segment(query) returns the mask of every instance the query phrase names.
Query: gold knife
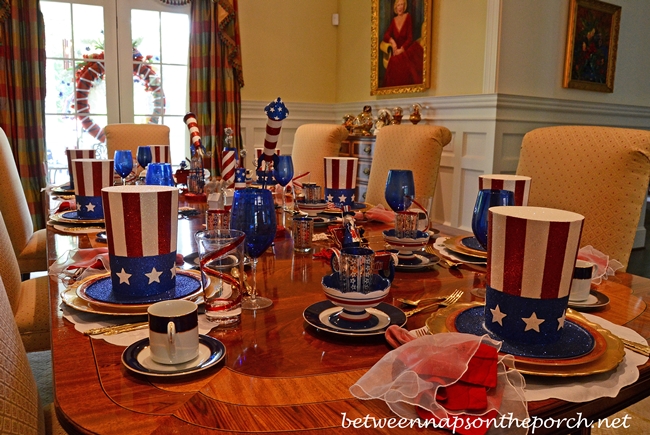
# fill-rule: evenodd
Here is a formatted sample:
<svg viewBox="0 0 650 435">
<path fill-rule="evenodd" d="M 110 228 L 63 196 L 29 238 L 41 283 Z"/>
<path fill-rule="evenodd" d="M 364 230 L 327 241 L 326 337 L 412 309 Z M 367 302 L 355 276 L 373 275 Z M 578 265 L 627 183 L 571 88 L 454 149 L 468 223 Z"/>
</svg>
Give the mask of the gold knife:
<svg viewBox="0 0 650 435">
<path fill-rule="evenodd" d="M 136 323 L 133 323 L 96 328 L 93 328 L 83 332 L 83 334 L 87 336 L 94 335 L 113 335 L 118 334 L 124 332 L 129 332 L 135 330 L 141 329 L 148 326 L 148 322 L 140 322 Z"/>
</svg>

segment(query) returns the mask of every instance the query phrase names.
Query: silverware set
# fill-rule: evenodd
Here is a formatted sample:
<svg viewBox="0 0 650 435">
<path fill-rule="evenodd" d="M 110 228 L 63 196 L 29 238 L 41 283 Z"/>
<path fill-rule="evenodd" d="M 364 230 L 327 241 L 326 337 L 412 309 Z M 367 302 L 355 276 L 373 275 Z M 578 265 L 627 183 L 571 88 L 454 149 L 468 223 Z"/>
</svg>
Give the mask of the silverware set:
<svg viewBox="0 0 650 435">
<path fill-rule="evenodd" d="M 405 313 L 407 317 L 411 317 L 413 315 L 421 312 L 433 310 L 434 308 L 443 307 L 451 305 L 455 303 L 460 299 L 464 292 L 460 289 L 456 289 L 453 293 L 448 296 L 442 301 L 420 307 L 407 311 Z"/>
<path fill-rule="evenodd" d="M 425 247 L 425 251 L 430 254 L 437 256 L 440 259 L 439 264 L 440 264 L 445 267 L 450 268 L 456 268 L 462 264 L 460 263 L 456 263 L 449 260 L 443 257 L 437 252 L 433 246 L 434 245 L 427 244 Z"/>
<path fill-rule="evenodd" d="M 85 330 L 83 334 L 87 336 L 96 335 L 114 335 L 126 332 L 142 329 L 148 327 L 148 322 L 144 322 L 130 323 L 97 328 L 93 328 L 86 331 Z"/>
</svg>

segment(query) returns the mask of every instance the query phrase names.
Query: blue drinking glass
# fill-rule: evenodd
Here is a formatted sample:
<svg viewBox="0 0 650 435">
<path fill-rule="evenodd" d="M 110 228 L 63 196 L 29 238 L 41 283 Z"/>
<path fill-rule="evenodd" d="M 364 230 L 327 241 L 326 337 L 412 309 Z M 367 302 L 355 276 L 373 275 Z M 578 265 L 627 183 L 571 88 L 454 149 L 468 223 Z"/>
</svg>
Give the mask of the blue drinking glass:
<svg viewBox="0 0 650 435">
<path fill-rule="evenodd" d="M 394 212 L 405 211 L 410 207 L 415 197 L 415 190 L 413 174 L 411 170 L 403 170 L 391 169 L 388 173 L 385 190 L 385 199 Z"/>
<path fill-rule="evenodd" d="M 250 297 L 242 301 L 242 308 L 252 310 L 265 308 L 273 304 L 270 299 L 257 296 L 256 273 L 256 259 L 264 253 L 272 244 L 276 233 L 276 220 L 275 207 L 272 193 L 268 189 L 245 188 L 235 191 L 232 204 L 230 225 L 232 229 L 240 230 L 246 234 L 245 247 L 246 254 L 251 260 L 253 280 Z"/>
<path fill-rule="evenodd" d="M 479 191 L 475 205 L 472 220 L 472 229 L 475 236 L 480 245 L 487 250 L 488 240 L 488 211 L 490 207 L 499 206 L 514 206 L 514 194 L 512 191 L 493 189 L 484 189 Z"/>
<path fill-rule="evenodd" d="M 144 170 L 152 161 L 152 154 L 150 146 L 138 146 L 136 156 L 139 164 Z"/>
<path fill-rule="evenodd" d="M 286 211 L 286 187 L 291 181 L 294 174 L 294 170 L 291 155 L 279 155 L 274 163 L 273 173 L 277 183 L 283 187 L 282 194 L 282 210 Z M 284 226 L 286 217 L 284 213 L 282 214 Z"/>
<path fill-rule="evenodd" d="M 126 177 L 130 174 L 133 168 L 133 159 L 132 154 L 130 150 L 116 150 L 114 154 L 114 170 L 121 178 L 124 186 Z"/>
<path fill-rule="evenodd" d="M 174 186 L 171 164 L 167 163 L 150 163 L 147 170 L 146 174 L 145 183 L 147 185 L 151 185 Z"/>
</svg>

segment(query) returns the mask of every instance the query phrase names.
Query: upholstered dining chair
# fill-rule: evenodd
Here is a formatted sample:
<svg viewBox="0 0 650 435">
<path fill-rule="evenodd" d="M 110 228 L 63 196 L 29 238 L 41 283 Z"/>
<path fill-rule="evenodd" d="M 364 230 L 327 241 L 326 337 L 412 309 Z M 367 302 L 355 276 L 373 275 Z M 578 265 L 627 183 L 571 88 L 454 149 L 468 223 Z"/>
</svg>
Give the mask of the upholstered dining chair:
<svg viewBox="0 0 650 435">
<path fill-rule="evenodd" d="M 131 150 L 134 158 L 135 158 L 138 146 L 151 145 L 170 145 L 170 140 L 169 135 L 170 129 L 167 125 L 147 124 L 131 124 L 126 123 L 122 124 L 108 124 L 104 128 L 108 158 L 112 160 L 115 150 Z"/>
<path fill-rule="evenodd" d="M 433 197 L 436 187 L 442 150 L 452 140 L 452 133 L 446 128 L 441 126 L 427 125 L 412 125 L 401 124 L 382 127 L 377 135 L 365 201 L 370 204 L 375 205 L 381 204 L 388 209 L 390 209 L 384 198 L 387 177 L 389 169 L 408 169 L 413 171 L 416 197 Z"/>
<path fill-rule="evenodd" d="M 323 186 L 324 180 L 324 157 L 338 157 L 341 147 L 341 142 L 347 138 L 348 132 L 344 126 L 333 124 L 305 124 L 298 127 L 295 134 L 291 155 L 294 168 L 294 173 L 296 176 L 310 171 L 310 176 L 301 179 L 300 181 L 311 181 Z"/>
<path fill-rule="evenodd" d="M 0 263 L 0 277 L 3 281 L 9 302 L 24 345 L 28 352 L 46 350 L 51 349 L 49 318 L 49 306 L 48 277 L 44 276 L 22 281 L 18 263 L 11 247 L 11 242 L 6 224 L 4 220 L 4 213 L 0 213 L 0 252 L 4 255 Z"/>
<path fill-rule="evenodd" d="M 63 435 L 67 433 L 60 425 L 56 416 L 53 403 L 44 403 L 39 396 L 39 392 L 19 331 L 13 319 L 11 306 L 2 280 L 0 278 L 0 361 L 0 377 L 2 381 L 2 394 L 0 394 L 0 433 Z"/>
<path fill-rule="evenodd" d="M 643 203 L 647 195 L 650 172 L 650 131 L 594 126 L 560 126 L 536 129 L 526 134 L 523 139 L 517 174 L 532 177 L 528 205 L 563 209 L 579 213 L 585 217 L 580 247 L 590 245 L 627 267 Z"/>
<path fill-rule="evenodd" d="M 13 155 L 9 141 L 4 131 L 0 127 L 0 175 L 0 211 L 3 215 L 8 229 L 11 242 L 11 250 L 17 258 L 21 273 L 27 275 L 32 272 L 47 270 L 46 233 L 45 229 L 34 231 L 34 227 L 27 201 L 22 185 L 19 173 Z"/>
</svg>

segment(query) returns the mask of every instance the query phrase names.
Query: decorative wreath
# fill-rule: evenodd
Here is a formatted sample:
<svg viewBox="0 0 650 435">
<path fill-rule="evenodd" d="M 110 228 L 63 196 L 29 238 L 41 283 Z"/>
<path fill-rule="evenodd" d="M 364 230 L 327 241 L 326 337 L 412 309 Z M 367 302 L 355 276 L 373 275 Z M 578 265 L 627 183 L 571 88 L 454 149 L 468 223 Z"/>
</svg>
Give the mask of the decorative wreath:
<svg viewBox="0 0 650 435">
<path fill-rule="evenodd" d="M 90 116 L 89 94 L 96 82 L 105 78 L 104 53 L 103 52 L 84 55 L 84 59 L 91 59 L 95 61 L 87 61 L 81 64 L 75 73 L 76 83 L 76 101 L 77 117 L 80 121 L 85 131 L 101 142 L 106 141 L 103 129 L 94 122 Z M 135 83 L 142 82 L 146 92 L 151 92 L 153 97 L 153 115 L 147 121 L 151 124 L 158 124 L 160 118 L 165 112 L 165 98 L 160 78 L 148 63 L 153 56 L 149 55 L 145 57 L 134 46 L 133 51 L 133 74 Z"/>
</svg>

